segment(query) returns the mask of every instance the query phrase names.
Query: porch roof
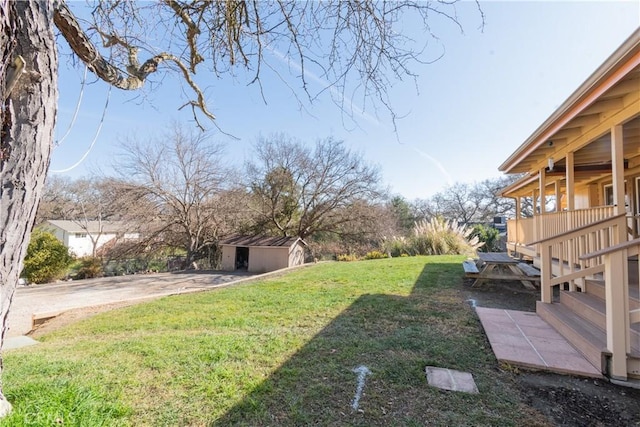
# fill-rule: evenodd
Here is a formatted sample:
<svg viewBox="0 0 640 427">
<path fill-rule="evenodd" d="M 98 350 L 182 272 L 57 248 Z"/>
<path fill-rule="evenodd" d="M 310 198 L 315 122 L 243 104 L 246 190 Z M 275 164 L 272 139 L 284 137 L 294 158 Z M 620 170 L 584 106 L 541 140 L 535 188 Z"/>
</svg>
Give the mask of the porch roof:
<svg viewBox="0 0 640 427">
<path fill-rule="evenodd" d="M 632 166 L 640 165 L 640 27 L 534 132 L 498 169 L 509 174 L 522 173 L 528 174 L 519 183 L 524 185 L 531 184 L 528 180 L 547 167 L 550 158 L 554 159 L 554 169 L 552 173 L 563 175 L 564 158 L 568 152 L 573 152 L 575 165 L 585 167 L 584 174 L 576 170 L 576 179 L 594 179 L 599 167 L 603 174 L 610 174 L 603 165 L 610 164 L 610 131 L 613 126 L 623 123 L 625 139 L 625 157 L 629 153 L 637 157 Z"/>
</svg>

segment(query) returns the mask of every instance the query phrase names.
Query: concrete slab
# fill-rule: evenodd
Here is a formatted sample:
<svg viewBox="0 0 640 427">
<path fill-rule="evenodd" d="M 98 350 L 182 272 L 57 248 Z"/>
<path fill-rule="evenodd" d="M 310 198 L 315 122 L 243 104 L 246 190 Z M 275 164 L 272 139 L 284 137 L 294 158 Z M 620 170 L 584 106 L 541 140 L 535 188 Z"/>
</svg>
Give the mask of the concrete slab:
<svg viewBox="0 0 640 427">
<path fill-rule="evenodd" d="M 476 311 L 491 345 L 493 351 L 498 361 L 521 367 L 594 378 L 603 378 L 601 372 L 594 366 L 563 337 L 551 326 L 535 313 L 511 310 L 476 307 Z"/>
<path fill-rule="evenodd" d="M 186 272 L 182 273 L 164 273 L 109 277 L 29 286 L 20 286 L 16 291 L 8 318 L 8 328 L 6 336 L 11 337 L 26 335 L 40 323 L 63 312 L 80 308 L 130 301 L 142 301 L 166 296 L 213 289 L 252 279 L 260 276 L 243 273 L 213 272 Z"/>
<path fill-rule="evenodd" d="M 39 342 L 29 337 L 25 336 L 17 336 L 13 337 L 5 338 L 2 349 L 4 351 L 24 347 L 32 345 L 38 344 Z"/>
<path fill-rule="evenodd" d="M 428 384 L 435 387 L 446 390 L 457 391 L 477 394 L 478 390 L 474 380 L 472 374 L 465 372 L 442 368 L 427 366 L 425 370 L 427 376 Z"/>
</svg>

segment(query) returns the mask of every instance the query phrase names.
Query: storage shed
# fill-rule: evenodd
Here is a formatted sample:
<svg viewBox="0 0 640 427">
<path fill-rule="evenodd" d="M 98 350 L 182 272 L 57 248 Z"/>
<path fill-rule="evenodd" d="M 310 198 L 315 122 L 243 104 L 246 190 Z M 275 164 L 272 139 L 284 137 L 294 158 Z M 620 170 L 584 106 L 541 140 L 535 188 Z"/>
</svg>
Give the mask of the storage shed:
<svg viewBox="0 0 640 427">
<path fill-rule="evenodd" d="M 237 236 L 225 239 L 221 242 L 222 254 L 222 269 L 227 271 L 244 270 L 254 273 L 264 273 L 284 268 L 300 265 L 304 263 L 306 244 L 301 238 L 295 237 Z"/>
</svg>

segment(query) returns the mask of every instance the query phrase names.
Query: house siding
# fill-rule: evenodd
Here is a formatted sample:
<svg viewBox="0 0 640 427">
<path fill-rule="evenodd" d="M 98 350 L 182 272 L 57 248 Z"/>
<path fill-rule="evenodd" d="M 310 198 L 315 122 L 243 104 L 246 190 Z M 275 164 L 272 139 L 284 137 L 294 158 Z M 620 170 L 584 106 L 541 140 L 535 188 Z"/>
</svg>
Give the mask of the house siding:
<svg viewBox="0 0 640 427">
<path fill-rule="evenodd" d="M 575 209 L 586 209 L 596 205 L 591 205 L 592 196 L 589 188 L 582 187 L 584 188 L 576 188 L 574 203 Z"/>
<path fill-rule="evenodd" d="M 222 257 L 221 266 L 222 270 L 229 271 L 235 271 L 235 262 L 236 246 L 222 246 Z"/>
<path fill-rule="evenodd" d="M 289 255 L 289 247 L 251 247 L 249 250 L 249 260 L 248 271 L 254 273 L 263 273 L 288 267 Z"/>
<path fill-rule="evenodd" d="M 289 254 L 288 266 L 295 266 L 304 264 L 305 256 L 305 250 L 303 246 L 299 243 L 291 247 Z"/>
<path fill-rule="evenodd" d="M 73 253 L 77 257 L 90 256 L 93 252 L 93 243 L 89 233 L 84 233 L 84 237 L 76 237 L 76 233 L 67 233 L 69 251 Z M 96 251 L 107 242 L 117 237 L 117 234 L 113 233 L 114 234 L 102 234 L 97 238 Z"/>
<path fill-rule="evenodd" d="M 89 256 L 93 254 L 93 247 L 92 236 L 97 236 L 96 250 L 99 250 L 103 245 L 112 240 L 117 238 L 121 240 L 131 240 L 139 238 L 140 234 L 135 232 L 128 232 L 126 233 L 116 232 L 113 227 L 113 223 L 103 223 L 111 228 L 107 231 L 103 231 L 102 233 L 83 230 L 79 225 L 75 225 L 71 228 L 67 229 L 56 224 L 57 223 L 69 223 L 70 221 L 46 221 L 38 226 L 38 227 L 51 233 L 67 247 L 70 253 L 77 257 Z M 84 237 L 77 237 L 78 233 Z"/>
</svg>

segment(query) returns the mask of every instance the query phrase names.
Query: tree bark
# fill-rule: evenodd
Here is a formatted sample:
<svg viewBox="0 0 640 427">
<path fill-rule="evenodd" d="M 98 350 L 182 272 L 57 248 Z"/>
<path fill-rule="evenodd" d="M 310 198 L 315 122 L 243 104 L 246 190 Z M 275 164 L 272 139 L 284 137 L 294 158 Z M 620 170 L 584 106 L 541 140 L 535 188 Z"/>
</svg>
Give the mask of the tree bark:
<svg viewBox="0 0 640 427">
<path fill-rule="evenodd" d="M 5 20 L 0 21 L 0 32 L 4 32 L 6 23 L 15 26 L 15 49 L 13 53 L 14 59 L 18 54 L 24 59 L 25 69 L 3 105 L 2 139 L 0 143 L 3 153 L 0 162 L 0 319 L 0 346 L 4 343 L 10 306 L 16 289 L 23 262 L 50 160 L 57 107 L 57 53 L 53 28 L 53 3 L 48 1 L 22 1 L 0 0 L 3 7 L 9 2 L 15 7 Z M 6 414 L 11 408 L 0 388 L 0 415 Z"/>
</svg>

